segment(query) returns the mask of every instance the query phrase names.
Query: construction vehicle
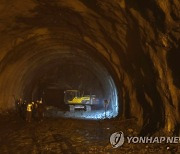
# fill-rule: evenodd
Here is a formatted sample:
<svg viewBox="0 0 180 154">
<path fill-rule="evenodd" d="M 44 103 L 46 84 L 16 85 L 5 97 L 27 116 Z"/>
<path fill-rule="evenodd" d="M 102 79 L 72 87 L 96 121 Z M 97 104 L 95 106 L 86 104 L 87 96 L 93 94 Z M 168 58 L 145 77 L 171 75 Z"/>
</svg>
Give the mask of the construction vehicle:
<svg viewBox="0 0 180 154">
<path fill-rule="evenodd" d="M 64 102 L 69 105 L 70 112 L 71 111 L 75 111 L 75 109 L 85 109 L 87 111 L 91 111 L 91 106 L 97 104 L 98 104 L 98 98 L 97 100 L 95 95 L 84 95 L 84 93 L 82 93 L 78 90 L 67 90 L 65 91 L 64 92 Z"/>
</svg>

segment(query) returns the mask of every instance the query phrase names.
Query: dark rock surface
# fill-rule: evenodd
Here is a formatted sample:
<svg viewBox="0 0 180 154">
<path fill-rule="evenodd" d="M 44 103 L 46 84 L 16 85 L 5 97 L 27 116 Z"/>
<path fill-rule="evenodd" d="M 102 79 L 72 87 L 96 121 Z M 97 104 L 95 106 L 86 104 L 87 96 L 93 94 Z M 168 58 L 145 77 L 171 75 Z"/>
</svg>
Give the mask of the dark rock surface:
<svg viewBox="0 0 180 154">
<path fill-rule="evenodd" d="M 119 116 L 125 118 L 136 117 L 138 120 L 138 124 L 142 129 L 141 134 L 151 134 L 162 129 L 166 132 L 179 134 L 180 114 L 180 73 L 179 69 L 180 63 L 180 46 L 180 4 L 179 0 L 151 0 L 147 1 L 137 0 L 104 0 L 100 1 L 96 0 L 37 0 L 13 0 L 9 1 L 5 0 L 0 0 L 0 102 L 0 107 L 2 111 L 14 107 L 13 94 L 17 97 L 29 97 L 41 78 L 50 70 L 54 68 L 57 64 L 75 60 L 71 65 L 84 63 L 87 69 L 90 66 L 94 66 L 92 70 L 100 82 L 98 82 L 108 94 L 103 94 L 109 96 L 113 88 L 110 89 L 109 76 L 112 77 L 117 88 L 119 101 L 120 111 Z M 25 136 L 19 136 L 26 139 L 29 144 L 32 140 Z M 51 135 L 48 141 L 54 140 L 53 136 Z M 64 149 L 69 145 L 65 142 Z M 84 84 L 88 83 L 79 78 Z M 29 128 L 19 131 L 28 131 Z M 26 142 L 21 145 L 26 147 Z M 95 61 L 99 64 L 95 66 Z M 103 66 L 100 70 L 98 66 Z M 14 134 L 16 139 L 18 134 Z"/>
</svg>

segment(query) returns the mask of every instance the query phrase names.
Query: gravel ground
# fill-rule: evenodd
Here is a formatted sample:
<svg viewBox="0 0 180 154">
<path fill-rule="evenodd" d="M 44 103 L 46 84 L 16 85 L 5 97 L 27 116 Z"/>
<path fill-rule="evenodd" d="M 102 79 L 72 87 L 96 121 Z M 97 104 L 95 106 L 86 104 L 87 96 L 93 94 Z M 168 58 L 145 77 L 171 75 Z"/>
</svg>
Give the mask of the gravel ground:
<svg viewBox="0 0 180 154">
<path fill-rule="evenodd" d="M 13 154 L 27 154 L 52 153 L 75 154 L 83 154 L 90 153 L 94 154 L 105 153 L 109 154 L 114 153 L 114 154 L 123 153 L 159 153 L 163 154 L 168 153 L 176 153 L 180 152 L 179 145 L 153 144 L 129 144 L 125 142 L 121 147 L 114 149 L 109 142 L 109 138 L 111 134 L 117 131 L 122 131 L 128 136 L 132 135 L 136 136 L 138 133 L 138 128 L 135 123 L 137 121 L 133 119 L 121 121 L 119 120 L 97 120 L 99 121 L 91 120 L 78 120 L 74 119 L 52 118 L 46 118 L 41 122 L 34 120 L 30 123 L 27 123 L 21 119 L 16 115 L 10 114 L 12 115 L 0 116 L 0 154 L 8 153 Z"/>
</svg>

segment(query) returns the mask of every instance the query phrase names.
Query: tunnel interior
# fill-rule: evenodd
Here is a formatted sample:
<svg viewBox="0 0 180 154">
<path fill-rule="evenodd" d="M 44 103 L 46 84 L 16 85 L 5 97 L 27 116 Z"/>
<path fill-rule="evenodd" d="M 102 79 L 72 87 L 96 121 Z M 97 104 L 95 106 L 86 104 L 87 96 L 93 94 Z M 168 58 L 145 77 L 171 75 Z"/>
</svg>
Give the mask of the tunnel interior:
<svg viewBox="0 0 180 154">
<path fill-rule="evenodd" d="M 9 79 L 12 83 L 16 84 L 11 88 L 13 96 L 21 98 L 27 102 L 35 102 L 38 100 L 43 99 L 44 104 L 48 107 L 49 105 L 48 115 L 51 116 L 67 117 L 80 118 L 92 119 L 109 118 L 116 117 L 119 111 L 118 104 L 118 94 L 115 83 L 112 76 L 113 72 L 108 63 L 102 56 L 98 55 L 93 51 L 94 49 L 89 47 L 85 48 L 86 50 L 79 49 L 78 47 L 74 48 L 71 44 L 71 46 L 61 46 L 61 43 L 56 42 L 54 43 L 52 38 L 47 38 L 43 35 L 42 40 L 35 39 L 29 40 L 25 43 L 19 45 L 6 59 L 16 62 L 15 66 L 12 62 L 11 67 L 14 65 L 17 69 L 19 66 L 18 73 L 16 68 L 12 70 L 13 77 L 19 81 Z M 77 90 L 81 91 L 85 95 L 95 95 L 98 101 L 98 104 L 92 106 L 92 110 L 89 112 L 85 112 L 81 110 L 74 112 L 69 112 L 69 107 L 64 101 L 64 90 Z M 105 111 L 104 100 L 108 100 L 109 101 L 108 105 Z M 17 59 L 12 59 L 14 54 L 18 53 Z M 7 70 L 8 65 L 4 65 Z M 46 39 L 47 44 L 43 43 Z M 63 44 L 67 41 L 63 40 Z M 78 42 L 75 43 L 78 45 Z M 71 43 L 71 39 L 69 42 Z M 23 70 L 22 65 L 24 68 Z"/>
<path fill-rule="evenodd" d="M 18 98 L 22 98 L 28 102 L 35 101 L 42 98 L 44 102 L 50 109 L 47 114 L 51 116 L 88 119 L 111 118 L 115 117 L 125 119 L 136 118 L 142 134 L 150 134 L 160 130 L 167 132 L 179 132 L 180 115 L 179 110 L 180 93 L 179 88 L 179 35 L 179 0 L 156 1 L 146 2 L 124 0 L 120 1 L 114 0 L 111 1 L 107 0 L 100 1 L 76 0 L 69 1 L 61 0 L 54 0 L 50 1 L 46 0 L 32 1 L 12 0 L 11 4 L 5 1 L 0 6 L 0 40 L 1 44 L 0 49 L 0 113 L 6 112 L 7 110 L 15 108 L 14 99 Z M 86 95 L 95 95 L 99 101 L 99 105 L 94 105 L 91 112 L 78 111 L 72 113 L 68 111 L 68 106 L 63 102 L 64 95 L 64 91 L 76 89 L 82 91 Z M 108 106 L 107 113 L 105 113 L 104 100 L 108 100 L 110 102 Z"/>
<path fill-rule="evenodd" d="M 117 91 L 113 80 L 107 69 L 95 59 L 95 60 L 87 55 L 87 53 L 80 52 L 79 54 L 75 54 L 71 52 L 66 53 L 65 50 L 62 54 L 59 50 L 58 52 L 53 54 L 50 59 L 50 55 L 47 56 L 48 60 L 43 63 L 39 66 L 38 64 L 32 71 L 27 73 L 28 79 L 28 83 L 24 83 L 25 86 L 23 90 L 23 99 L 28 101 L 32 101 L 39 100 L 42 98 L 46 106 L 57 107 L 55 108 L 60 111 L 54 116 L 60 116 L 82 118 L 94 119 L 99 118 L 108 118 L 116 117 L 118 114 Z M 84 95 L 95 95 L 98 100 L 98 104 L 92 106 L 92 112 L 77 111 L 73 113 L 68 111 L 69 110 L 68 106 L 64 101 L 64 90 L 78 90 L 84 93 Z M 105 99 L 109 100 L 109 104 L 106 111 L 104 107 L 104 101 Z M 54 113 L 52 109 L 51 111 L 52 115 Z M 46 60 L 46 57 L 42 58 Z M 65 114 L 64 111 L 67 111 Z M 106 113 L 106 117 L 105 116 L 105 111 Z"/>
</svg>

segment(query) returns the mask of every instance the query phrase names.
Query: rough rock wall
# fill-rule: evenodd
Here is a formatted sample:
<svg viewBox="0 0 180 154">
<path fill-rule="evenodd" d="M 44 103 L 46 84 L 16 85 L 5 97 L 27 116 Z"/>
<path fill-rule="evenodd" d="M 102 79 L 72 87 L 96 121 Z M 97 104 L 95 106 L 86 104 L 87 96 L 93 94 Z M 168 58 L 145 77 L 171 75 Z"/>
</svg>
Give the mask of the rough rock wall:
<svg viewBox="0 0 180 154">
<path fill-rule="evenodd" d="M 142 127 L 142 133 L 152 132 L 162 128 L 166 131 L 179 131 L 180 116 L 179 112 L 180 108 L 180 73 L 179 69 L 180 63 L 179 45 L 180 31 L 180 2 L 177 0 L 151 0 L 147 1 L 135 0 L 104 0 L 100 1 L 96 0 L 55 0 L 51 1 L 47 0 L 13 0 L 10 2 L 5 0 L 1 0 L 0 9 L 0 103 L 3 108 L 12 107 L 12 94 L 20 95 L 22 90 L 16 87 L 21 87 L 25 79 L 25 75 L 29 70 L 34 68 L 39 65 L 35 57 L 41 52 L 45 57 L 48 56 L 48 51 L 44 52 L 45 48 L 56 50 L 59 49 L 58 45 L 64 47 L 82 49 L 97 57 L 102 57 L 107 61 L 115 73 L 111 76 L 115 78 L 119 92 L 119 103 L 122 104 L 123 110 L 120 115 L 125 118 L 133 117 L 137 117 L 139 123 Z"/>
</svg>

